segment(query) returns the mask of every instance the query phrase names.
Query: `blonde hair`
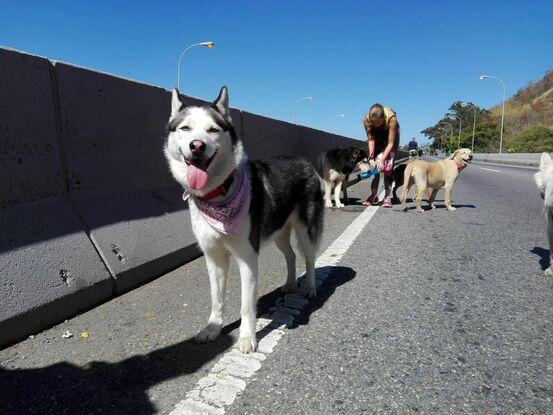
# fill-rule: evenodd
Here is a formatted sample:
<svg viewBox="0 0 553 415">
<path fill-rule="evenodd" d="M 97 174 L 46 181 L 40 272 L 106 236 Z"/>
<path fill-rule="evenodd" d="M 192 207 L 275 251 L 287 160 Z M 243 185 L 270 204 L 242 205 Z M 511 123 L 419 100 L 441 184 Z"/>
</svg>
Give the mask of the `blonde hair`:
<svg viewBox="0 0 553 415">
<path fill-rule="evenodd" d="M 379 103 L 377 103 L 372 106 L 371 107 L 369 111 L 369 118 L 384 118 L 385 114 L 383 105 Z"/>
</svg>

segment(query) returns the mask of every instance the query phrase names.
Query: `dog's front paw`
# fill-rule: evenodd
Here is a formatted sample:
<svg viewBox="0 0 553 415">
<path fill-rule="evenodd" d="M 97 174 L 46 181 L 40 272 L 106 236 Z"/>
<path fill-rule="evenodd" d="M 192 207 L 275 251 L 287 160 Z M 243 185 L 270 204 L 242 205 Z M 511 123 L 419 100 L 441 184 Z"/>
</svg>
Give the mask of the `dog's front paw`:
<svg viewBox="0 0 553 415">
<path fill-rule="evenodd" d="M 257 347 L 257 342 L 255 338 L 256 337 L 246 336 L 245 337 L 241 337 L 238 339 L 237 346 L 238 350 L 243 353 L 250 353 L 256 351 Z"/>
<path fill-rule="evenodd" d="M 544 275 L 548 277 L 553 277 L 553 269 L 550 267 L 545 270 Z"/>
<path fill-rule="evenodd" d="M 331 202 L 325 202 L 325 207 L 328 208 L 332 208 L 333 206 Z"/>
<path fill-rule="evenodd" d="M 281 287 L 281 291 L 286 294 L 295 292 L 297 287 L 297 283 L 295 281 L 292 283 L 287 283 L 283 286 Z"/>
<path fill-rule="evenodd" d="M 416 211 L 419 213 L 424 213 L 424 209 L 420 208 L 420 210 L 418 207 Z"/>
<path fill-rule="evenodd" d="M 214 341 L 219 335 L 221 331 L 221 325 L 210 323 L 200 331 L 195 337 L 195 341 L 198 343 L 204 343 Z"/>
<path fill-rule="evenodd" d="M 311 287 L 306 284 L 304 287 L 304 296 L 309 299 L 314 299 L 317 297 L 317 293 L 316 286 L 313 286 Z"/>
<path fill-rule="evenodd" d="M 452 206 L 450 206 L 448 207 L 447 208 L 448 211 L 454 211 L 458 209 Z"/>
</svg>

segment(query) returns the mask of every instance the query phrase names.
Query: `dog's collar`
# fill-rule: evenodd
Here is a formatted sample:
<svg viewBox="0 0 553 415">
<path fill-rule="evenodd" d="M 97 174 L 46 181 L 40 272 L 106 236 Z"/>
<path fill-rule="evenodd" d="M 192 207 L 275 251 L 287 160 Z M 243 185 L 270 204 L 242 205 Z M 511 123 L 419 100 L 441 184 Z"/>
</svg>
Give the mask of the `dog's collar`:
<svg viewBox="0 0 553 415">
<path fill-rule="evenodd" d="M 219 196 L 225 196 L 228 192 L 233 183 L 236 174 L 236 170 L 231 172 L 231 173 L 223 183 L 222 185 L 216 188 L 204 195 L 198 198 L 204 201 L 208 201 L 213 199 Z"/>
<path fill-rule="evenodd" d="M 457 167 L 458 171 L 460 171 L 466 167 L 464 164 L 456 160 L 453 160 L 455 163 Z"/>
</svg>

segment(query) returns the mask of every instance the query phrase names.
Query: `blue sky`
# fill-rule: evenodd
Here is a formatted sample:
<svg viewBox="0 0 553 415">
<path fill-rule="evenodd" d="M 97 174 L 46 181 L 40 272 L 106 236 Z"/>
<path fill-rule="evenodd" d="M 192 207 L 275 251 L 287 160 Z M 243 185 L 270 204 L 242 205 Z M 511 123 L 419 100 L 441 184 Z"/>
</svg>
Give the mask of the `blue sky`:
<svg viewBox="0 0 553 415">
<path fill-rule="evenodd" d="M 232 106 L 292 122 L 294 104 L 298 98 L 313 95 L 313 103 L 303 102 L 296 107 L 298 123 L 356 138 L 364 138 L 360 118 L 374 102 L 380 102 L 397 110 L 404 144 L 413 136 L 422 139 L 420 131 L 436 122 L 454 100 L 470 100 L 485 108 L 500 103 L 502 90 L 495 80 L 478 81 L 478 76 L 483 73 L 499 76 L 506 82 L 508 97 L 530 81 L 540 79 L 548 69 L 553 69 L 553 1 L 333 1 L 158 1 L 154 2 L 124 1 L 0 1 L 0 44 L 28 52 L 123 76 L 170 89 L 176 84 L 176 65 L 179 54 L 189 44 L 211 40 L 217 43 L 213 49 L 195 48 L 183 59 L 181 89 L 183 93 L 207 99 L 215 98 L 221 85 L 228 85 Z"/>
</svg>

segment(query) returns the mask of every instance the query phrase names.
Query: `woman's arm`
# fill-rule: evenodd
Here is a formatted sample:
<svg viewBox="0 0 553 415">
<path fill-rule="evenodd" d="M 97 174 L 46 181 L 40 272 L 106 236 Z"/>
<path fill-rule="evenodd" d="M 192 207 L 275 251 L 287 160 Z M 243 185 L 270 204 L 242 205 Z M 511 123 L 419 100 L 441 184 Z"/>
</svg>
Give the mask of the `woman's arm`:
<svg viewBox="0 0 553 415">
<path fill-rule="evenodd" d="M 389 121 L 389 126 L 388 141 L 385 149 L 383 155 L 383 160 L 386 160 L 392 151 L 394 147 L 396 140 L 398 136 L 398 125 L 396 117 L 394 115 Z"/>
<path fill-rule="evenodd" d="M 374 153 L 375 145 L 374 136 L 372 132 L 372 126 L 370 122 L 369 116 L 367 113 L 363 119 L 363 123 L 366 133 L 368 139 L 368 143 L 369 159 L 370 160 L 374 158 Z"/>
</svg>

